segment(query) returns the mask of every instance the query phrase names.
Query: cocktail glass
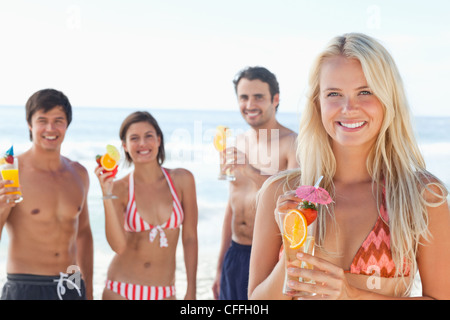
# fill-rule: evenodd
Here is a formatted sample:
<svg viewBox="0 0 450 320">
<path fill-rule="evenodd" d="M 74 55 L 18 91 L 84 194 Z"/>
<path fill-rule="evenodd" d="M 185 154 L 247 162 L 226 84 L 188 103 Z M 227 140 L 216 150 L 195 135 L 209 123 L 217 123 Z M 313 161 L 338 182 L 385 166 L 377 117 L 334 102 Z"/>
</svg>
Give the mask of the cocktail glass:
<svg viewBox="0 0 450 320">
<path fill-rule="evenodd" d="M 10 163 L 6 162 L 0 165 L 1 174 L 3 180 L 9 180 L 14 181 L 12 182 L 14 183 L 5 185 L 5 187 L 16 187 L 16 188 L 20 187 L 19 178 L 19 163 L 18 158 L 14 157 L 14 159 L 12 163 Z M 6 194 L 18 194 L 19 198 L 13 201 L 16 203 L 20 203 L 23 199 L 22 195 L 20 191 L 16 191 L 14 192 L 9 192 Z"/>
<path fill-rule="evenodd" d="M 225 165 L 232 163 L 234 160 L 234 150 L 231 148 L 236 146 L 236 139 L 229 128 L 225 126 L 217 126 L 216 133 L 214 139 L 214 145 L 217 151 L 219 151 L 220 163 L 220 170 L 218 178 L 220 180 L 235 181 L 236 177 L 230 168 L 225 169 Z"/>
<path fill-rule="evenodd" d="M 289 280 L 294 280 L 309 283 L 315 283 L 310 279 L 292 277 L 288 275 L 287 270 L 291 266 L 309 269 L 313 269 L 313 267 L 305 262 L 301 261 L 299 267 L 298 262 L 297 253 L 301 252 L 311 254 L 309 255 L 314 255 L 316 223 L 315 220 L 308 225 L 307 219 L 303 213 L 298 209 L 294 209 L 283 212 L 278 211 L 279 225 L 283 241 L 283 254 L 285 261 L 285 276 L 283 288 L 283 294 L 295 297 L 300 296 L 311 295 L 307 292 L 297 291 L 291 288 L 287 285 Z M 301 245 L 298 245 L 297 239 L 293 239 L 292 235 L 295 231 L 296 228 L 300 229 L 304 228 L 306 232 L 304 239 Z M 294 216 L 299 220 L 297 226 L 296 223 L 292 224 L 292 219 L 286 218 L 287 215 Z"/>
<path fill-rule="evenodd" d="M 112 176 L 109 178 L 114 178 L 118 171 L 118 164 L 120 160 L 120 153 L 115 146 L 111 145 L 107 145 L 106 148 L 107 152 L 105 154 L 96 156 L 96 160 L 97 164 L 103 168 L 102 174 L 108 173 L 112 173 Z M 109 194 L 104 196 L 103 195 L 103 199 L 117 199 L 117 195 Z"/>
<path fill-rule="evenodd" d="M 288 280 L 297 280 L 301 282 L 314 283 L 311 279 L 302 278 L 296 279 L 287 275 L 287 268 L 292 266 L 307 269 L 313 269 L 313 266 L 303 261 L 299 262 L 296 256 L 299 252 L 307 253 L 314 256 L 315 239 L 317 224 L 316 222 L 318 214 L 318 205 L 325 205 L 330 204 L 333 200 L 327 191 L 319 186 L 324 176 L 320 176 L 314 186 L 304 185 L 298 187 L 295 191 L 296 196 L 301 200 L 298 204 L 296 208 L 278 210 L 279 225 L 283 240 L 284 255 L 286 268 L 285 273 L 286 274 L 283 289 L 283 293 L 291 296 L 299 296 L 312 295 L 307 292 L 296 291 L 287 286 Z"/>
</svg>

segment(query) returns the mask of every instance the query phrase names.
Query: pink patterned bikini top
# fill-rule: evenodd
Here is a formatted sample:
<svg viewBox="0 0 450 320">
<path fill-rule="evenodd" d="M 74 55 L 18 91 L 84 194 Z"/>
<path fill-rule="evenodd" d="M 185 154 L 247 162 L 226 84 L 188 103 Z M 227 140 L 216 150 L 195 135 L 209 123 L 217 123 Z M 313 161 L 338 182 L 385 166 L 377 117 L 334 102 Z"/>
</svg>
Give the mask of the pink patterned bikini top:
<svg viewBox="0 0 450 320">
<path fill-rule="evenodd" d="M 349 270 L 345 271 L 346 273 L 366 275 L 371 275 L 375 274 L 381 277 L 388 278 L 393 278 L 396 274 L 396 267 L 392 257 L 390 241 L 390 229 L 388 224 L 389 220 L 389 216 L 385 208 L 385 204 L 383 203 L 380 209 L 380 214 L 378 217 L 374 227 L 370 232 L 355 255 Z M 410 267 L 406 264 L 404 266 L 404 275 L 408 276 L 410 272 Z"/>
<path fill-rule="evenodd" d="M 173 198 L 173 209 L 168 221 L 160 225 L 153 226 L 142 219 L 137 210 L 135 199 L 133 171 L 129 177 L 129 194 L 124 226 L 125 230 L 129 232 L 140 232 L 150 230 L 149 236 L 149 240 L 153 242 L 158 232 L 160 236 L 160 247 L 168 247 L 167 239 L 165 234 L 164 229 L 176 229 L 182 224 L 184 213 L 180 202 L 172 181 L 166 169 L 161 167 L 163 173 L 166 179 Z"/>
</svg>

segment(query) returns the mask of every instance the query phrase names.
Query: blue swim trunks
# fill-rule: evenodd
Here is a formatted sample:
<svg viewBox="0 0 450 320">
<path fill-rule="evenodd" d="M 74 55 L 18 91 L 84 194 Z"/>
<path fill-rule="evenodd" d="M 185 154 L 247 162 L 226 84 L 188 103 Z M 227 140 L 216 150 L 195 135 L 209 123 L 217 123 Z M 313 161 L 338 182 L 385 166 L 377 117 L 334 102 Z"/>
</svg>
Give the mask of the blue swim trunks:
<svg viewBox="0 0 450 320">
<path fill-rule="evenodd" d="M 219 299 L 222 300 L 248 300 L 248 289 L 249 265 L 251 250 L 251 245 L 242 245 L 232 241 L 230 247 L 225 255 L 223 264 L 221 277 Z"/>
<path fill-rule="evenodd" d="M 1 300 L 86 300 L 86 293 L 85 284 L 79 272 L 71 276 L 61 273 L 60 276 L 49 276 L 25 274 L 7 274 L 7 281 L 4 285 L 2 291 Z"/>
</svg>

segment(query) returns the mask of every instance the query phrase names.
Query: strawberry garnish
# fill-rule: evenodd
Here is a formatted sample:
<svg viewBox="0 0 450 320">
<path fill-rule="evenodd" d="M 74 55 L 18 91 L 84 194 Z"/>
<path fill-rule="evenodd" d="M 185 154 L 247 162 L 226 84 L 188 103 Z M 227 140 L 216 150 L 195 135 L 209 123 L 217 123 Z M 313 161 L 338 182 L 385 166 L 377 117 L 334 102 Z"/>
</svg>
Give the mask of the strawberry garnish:
<svg viewBox="0 0 450 320">
<path fill-rule="evenodd" d="M 307 223 L 307 225 L 309 225 L 316 220 L 317 216 L 317 208 L 315 204 L 307 201 L 303 201 L 299 206 L 298 208 L 304 215 L 306 219 Z"/>
<path fill-rule="evenodd" d="M 14 157 L 12 155 L 8 155 L 5 157 L 5 161 L 10 164 L 13 164 L 14 162 Z"/>
<path fill-rule="evenodd" d="M 13 164 L 14 162 L 14 153 L 13 146 L 11 146 L 6 152 L 4 156 L 4 161 L 5 159 L 6 163 Z"/>
<path fill-rule="evenodd" d="M 95 159 L 99 166 L 101 166 L 100 160 L 102 156 L 100 155 L 96 155 Z"/>
</svg>

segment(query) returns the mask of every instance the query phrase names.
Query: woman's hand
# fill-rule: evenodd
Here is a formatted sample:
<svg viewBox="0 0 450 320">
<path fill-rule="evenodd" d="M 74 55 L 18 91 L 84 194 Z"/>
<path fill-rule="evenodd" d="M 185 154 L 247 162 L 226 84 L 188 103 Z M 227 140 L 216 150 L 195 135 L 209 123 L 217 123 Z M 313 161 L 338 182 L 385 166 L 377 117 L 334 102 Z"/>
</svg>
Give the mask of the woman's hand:
<svg viewBox="0 0 450 320">
<path fill-rule="evenodd" d="M 357 289 L 349 284 L 345 276 L 343 269 L 323 259 L 304 253 L 297 253 L 297 260 L 288 267 L 287 271 L 289 275 L 298 278 L 307 278 L 313 280 L 313 283 L 306 283 L 293 280 L 289 281 L 288 285 L 294 290 L 308 292 L 315 295 L 299 297 L 303 300 L 319 300 L 324 299 L 331 300 L 354 299 L 357 295 Z M 314 266 L 314 270 L 300 268 L 300 265 L 302 261 Z"/>
<path fill-rule="evenodd" d="M 111 177 L 115 174 L 112 172 L 103 173 L 103 169 L 100 165 L 95 169 L 95 173 L 99 180 L 104 197 L 105 196 L 110 195 L 112 194 L 113 186 L 114 179 Z"/>
<path fill-rule="evenodd" d="M 285 213 L 293 209 L 296 209 L 299 204 L 302 201 L 296 195 L 295 190 L 291 190 L 278 197 L 276 207 L 274 211 L 275 220 L 279 225 L 279 221 L 278 212 L 280 212 Z"/>
</svg>

